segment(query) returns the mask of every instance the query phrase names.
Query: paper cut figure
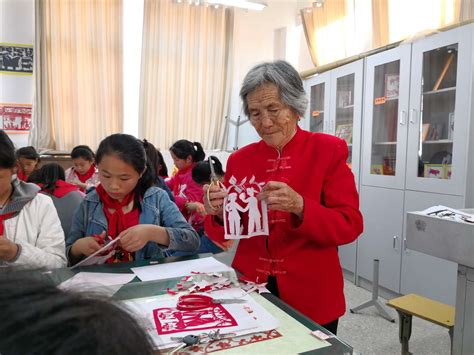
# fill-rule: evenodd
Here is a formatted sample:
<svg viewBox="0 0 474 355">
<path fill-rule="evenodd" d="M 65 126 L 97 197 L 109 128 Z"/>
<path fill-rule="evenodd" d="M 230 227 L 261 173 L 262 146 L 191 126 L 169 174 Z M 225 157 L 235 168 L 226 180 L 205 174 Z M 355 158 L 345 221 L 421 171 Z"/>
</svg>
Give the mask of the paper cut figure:
<svg viewBox="0 0 474 355">
<path fill-rule="evenodd" d="M 226 239 L 237 239 L 248 238 L 259 235 L 269 235 L 267 207 L 265 202 L 258 200 L 256 196 L 262 189 L 264 183 L 255 182 L 255 178 L 253 175 L 248 182 L 245 176 L 239 184 L 233 175 L 229 180 L 230 185 L 226 190 L 228 194 L 224 201 L 224 226 Z"/>
<path fill-rule="evenodd" d="M 245 198 L 245 194 L 241 194 L 242 196 L 240 197 L 243 202 L 247 203 L 247 210 L 249 211 L 248 234 L 251 234 L 255 232 L 259 232 L 262 230 L 261 225 L 261 214 L 258 207 L 258 201 L 255 195 L 255 191 L 253 187 L 246 188 L 247 195 L 250 197 Z"/>
<path fill-rule="evenodd" d="M 230 327 L 236 326 L 239 324 L 232 316 L 221 304 L 216 304 L 211 307 L 197 310 L 192 310 L 182 311 L 175 308 L 163 308 L 155 309 L 153 312 L 156 329 L 159 335 L 176 333 L 190 331 Z"/>
<path fill-rule="evenodd" d="M 237 198 L 237 193 L 229 193 L 227 204 L 225 204 L 225 209 L 228 214 L 228 219 L 230 234 L 237 235 L 240 231 L 241 224 L 240 226 L 241 219 L 239 211 L 244 212 L 247 210 L 243 208 L 236 202 Z"/>
</svg>

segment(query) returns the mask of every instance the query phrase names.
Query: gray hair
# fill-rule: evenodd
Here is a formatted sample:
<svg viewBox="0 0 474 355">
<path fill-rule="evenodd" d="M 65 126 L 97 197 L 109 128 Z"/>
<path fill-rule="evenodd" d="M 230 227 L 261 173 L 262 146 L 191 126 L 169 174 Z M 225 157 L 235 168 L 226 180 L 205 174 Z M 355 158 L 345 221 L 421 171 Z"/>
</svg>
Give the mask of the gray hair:
<svg viewBox="0 0 474 355">
<path fill-rule="evenodd" d="M 278 88 L 281 101 L 293 109 L 293 111 L 300 116 L 304 116 L 308 102 L 301 78 L 296 70 L 286 61 L 279 60 L 274 62 L 265 62 L 255 66 L 248 72 L 244 79 L 240 92 L 240 96 L 243 102 L 244 113 L 249 116 L 247 97 L 248 95 L 262 85 L 267 84 L 274 84 Z"/>
</svg>

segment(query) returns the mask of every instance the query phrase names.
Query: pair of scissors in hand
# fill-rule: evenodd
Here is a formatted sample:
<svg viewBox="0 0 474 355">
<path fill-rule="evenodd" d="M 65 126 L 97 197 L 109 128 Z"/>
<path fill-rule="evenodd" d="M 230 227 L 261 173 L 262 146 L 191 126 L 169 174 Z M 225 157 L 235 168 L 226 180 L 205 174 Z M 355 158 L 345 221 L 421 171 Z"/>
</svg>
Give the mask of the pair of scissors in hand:
<svg viewBox="0 0 474 355">
<path fill-rule="evenodd" d="M 244 303 L 247 301 L 243 299 L 232 298 L 228 299 L 215 299 L 211 297 L 206 295 L 201 295 L 191 294 L 189 295 L 184 295 L 179 297 L 177 305 L 177 309 L 183 311 L 195 310 L 199 310 L 211 307 L 216 304 L 225 304 L 240 303 Z"/>
<path fill-rule="evenodd" d="M 213 206 L 210 201 L 210 195 L 209 197 L 210 189 L 213 186 L 217 186 L 222 189 L 226 188 L 224 186 L 215 172 L 214 164 L 213 159 L 212 161 L 213 156 L 208 156 L 208 161 L 210 169 L 210 182 L 209 187 L 207 190 L 207 200 L 209 201 L 209 205 L 213 210 L 217 210 L 221 206 Z"/>
</svg>

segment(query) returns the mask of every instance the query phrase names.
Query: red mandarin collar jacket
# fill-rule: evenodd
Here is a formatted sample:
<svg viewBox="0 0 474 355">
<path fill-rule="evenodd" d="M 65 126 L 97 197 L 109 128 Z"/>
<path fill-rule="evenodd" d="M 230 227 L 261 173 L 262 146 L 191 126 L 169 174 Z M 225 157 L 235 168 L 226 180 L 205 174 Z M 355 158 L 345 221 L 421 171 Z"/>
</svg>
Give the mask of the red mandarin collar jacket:
<svg viewBox="0 0 474 355">
<path fill-rule="evenodd" d="M 281 181 L 286 183 L 304 198 L 304 212 L 302 221 L 290 213 L 275 211 L 268 211 L 270 237 L 260 236 L 240 240 L 232 266 L 247 277 L 259 283 L 267 280 L 268 275 L 276 275 L 280 296 L 283 300 L 319 324 L 326 324 L 342 316 L 346 310 L 343 289 L 343 277 L 338 255 L 337 247 L 354 241 L 363 231 L 363 220 L 359 208 L 359 200 L 353 175 L 346 163 L 348 152 L 347 145 L 343 140 L 329 135 L 304 131 L 298 128 L 294 137 L 282 150 L 281 154 L 274 148 L 269 146 L 263 141 L 249 145 L 233 153 L 228 160 L 224 184 L 229 187 L 229 180 L 233 175 L 239 182 L 246 176 L 248 181 L 254 174 L 256 182 Z M 206 231 L 212 240 L 222 243 L 224 239 L 224 228 L 208 215 L 205 225 Z M 245 217 L 241 223 L 246 224 Z"/>
</svg>

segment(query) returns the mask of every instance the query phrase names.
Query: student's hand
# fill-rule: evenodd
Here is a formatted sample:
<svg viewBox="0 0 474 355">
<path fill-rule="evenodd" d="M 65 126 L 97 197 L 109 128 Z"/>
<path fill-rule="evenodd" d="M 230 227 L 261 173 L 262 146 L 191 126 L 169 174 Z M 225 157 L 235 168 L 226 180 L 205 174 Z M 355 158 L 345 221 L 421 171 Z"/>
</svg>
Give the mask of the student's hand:
<svg viewBox="0 0 474 355">
<path fill-rule="evenodd" d="M 304 198 L 284 182 L 271 181 L 264 185 L 262 191 L 257 196 L 258 199 L 266 202 L 269 210 L 273 210 L 293 213 L 300 218 L 303 218 L 304 202 Z"/>
<path fill-rule="evenodd" d="M 214 185 L 212 186 L 206 184 L 203 187 L 204 194 L 203 199 L 205 210 L 207 214 L 218 216 L 221 220 L 223 214 L 222 205 L 223 207 L 224 200 L 227 195 L 227 193 L 225 189 L 219 186 Z"/>
<path fill-rule="evenodd" d="M 189 202 L 187 203 L 186 204 L 186 208 L 188 212 L 196 212 L 202 216 L 205 216 L 206 214 L 206 210 L 203 204 L 198 202 Z"/>
<path fill-rule="evenodd" d="M 78 239 L 72 246 L 71 250 L 72 256 L 82 256 L 80 255 L 88 256 L 92 254 L 98 250 L 102 247 L 101 242 L 99 238 L 105 238 L 105 231 L 98 236 L 90 236 Z"/>
<path fill-rule="evenodd" d="M 78 182 L 76 182 L 72 183 L 76 186 L 81 189 L 85 189 L 87 188 L 87 184 L 86 183 Z"/>
<path fill-rule="evenodd" d="M 119 244 L 121 248 L 129 252 L 134 252 L 141 249 L 145 246 L 147 242 L 152 240 L 153 233 L 156 233 L 156 228 L 160 228 L 159 226 L 147 224 L 141 224 L 131 227 L 119 234 L 120 239 Z"/>
<path fill-rule="evenodd" d="M 4 237 L 4 236 L 0 235 L 0 260 L 5 261 L 10 261 L 15 258 L 18 252 L 18 247 L 16 244 L 9 240 Z"/>
</svg>

